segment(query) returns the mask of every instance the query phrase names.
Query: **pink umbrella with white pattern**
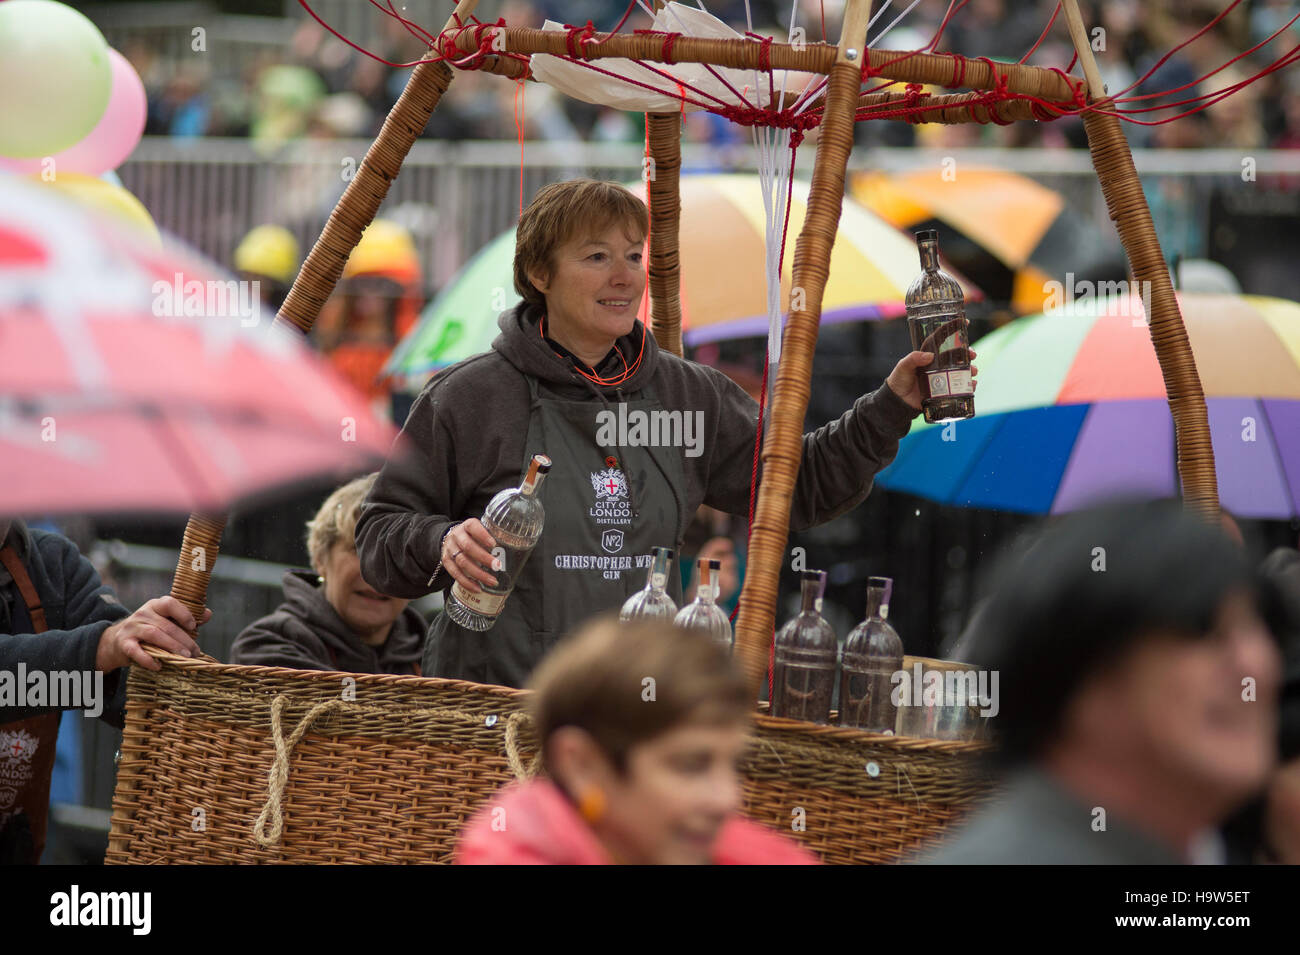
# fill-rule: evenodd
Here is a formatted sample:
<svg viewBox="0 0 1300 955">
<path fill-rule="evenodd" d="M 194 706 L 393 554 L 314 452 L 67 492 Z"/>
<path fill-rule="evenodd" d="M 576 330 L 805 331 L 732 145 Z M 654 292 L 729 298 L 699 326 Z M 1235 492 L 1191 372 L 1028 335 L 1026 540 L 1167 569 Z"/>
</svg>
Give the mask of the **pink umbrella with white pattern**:
<svg viewBox="0 0 1300 955">
<path fill-rule="evenodd" d="M 51 190 L 15 176 L 0 174 L 0 513 L 12 515 L 66 513 L 213 511 L 303 482 L 342 479 L 379 463 L 396 432 L 293 331 L 276 324 L 251 284 L 238 281 L 187 249 L 154 249 Z"/>
</svg>

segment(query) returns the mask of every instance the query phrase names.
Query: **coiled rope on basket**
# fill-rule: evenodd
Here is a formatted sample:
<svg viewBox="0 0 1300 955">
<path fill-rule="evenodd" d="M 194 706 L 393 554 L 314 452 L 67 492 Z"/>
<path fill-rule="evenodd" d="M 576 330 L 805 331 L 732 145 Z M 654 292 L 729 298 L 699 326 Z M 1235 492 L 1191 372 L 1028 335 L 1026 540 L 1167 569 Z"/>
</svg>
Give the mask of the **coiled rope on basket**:
<svg viewBox="0 0 1300 955">
<path fill-rule="evenodd" d="M 253 837 L 262 847 L 271 848 L 281 843 L 284 828 L 283 803 L 289 780 L 290 759 L 296 746 L 317 721 L 326 716 L 360 705 L 348 703 L 340 699 L 322 701 L 309 708 L 286 738 L 283 729 L 283 713 L 293 699 L 287 694 L 279 694 L 271 705 L 271 733 L 275 754 L 268 772 L 267 798 L 252 828 Z M 503 725 L 503 744 L 506 760 L 515 778 L 522 782 L 534 777 L 541 769 L 541 752 L 536 753 L 526 767 L 520 752 L 519 733 L 524 724 L 531 721 L 524 711 L 515 711 L 508 716 Z M 482 723 L 482 716 L 443 707 L 429 707 L 403 710 L 403 714 L 409 716 L 432 715 L 478 725 Z"/>
</svg>

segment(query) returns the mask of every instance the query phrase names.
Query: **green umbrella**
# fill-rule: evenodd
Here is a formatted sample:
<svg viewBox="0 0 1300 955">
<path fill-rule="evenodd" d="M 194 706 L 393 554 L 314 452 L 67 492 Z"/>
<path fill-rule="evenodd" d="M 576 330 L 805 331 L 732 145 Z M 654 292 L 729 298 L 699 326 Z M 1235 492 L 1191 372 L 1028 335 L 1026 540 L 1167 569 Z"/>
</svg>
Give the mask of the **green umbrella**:
<svg viewBox="0 0 1300 955">
<path fill-rule="evenodd" d="M 520 300 L 513 286 L 513 261 L 515 250 L 515 232 L 513 228 L 490 241 L 468 262 L 457 276 L 423 311 L 416 325 L 393 351 L 385 370 L 407 387 L 419 387 L 430 374 L 476 354 L 488 351 L 497 333 L 496 316 Z"/>
</svg>

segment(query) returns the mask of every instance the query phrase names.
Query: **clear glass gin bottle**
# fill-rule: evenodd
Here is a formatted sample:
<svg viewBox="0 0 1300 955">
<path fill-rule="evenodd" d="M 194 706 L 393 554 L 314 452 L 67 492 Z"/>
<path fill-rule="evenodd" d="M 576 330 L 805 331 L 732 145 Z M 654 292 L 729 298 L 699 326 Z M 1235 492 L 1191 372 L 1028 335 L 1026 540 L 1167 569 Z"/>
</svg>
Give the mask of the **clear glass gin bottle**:
<svg viewBox="0 0 1300 955">
<path fill-rule="evenodd" d="M 902 670 L 904 653 L 902 641 L 887 619 L 893 582 L 891 578 L 871 577 L 868 582 L 867 617 L 848 636 L 843 650 L 839 716 L 840 725 L 881 733 L 895 733 L 897 709 L 892 700 L 893 674 Z"/>
<path fill-rule="evenodd" d="M 701 630 L 728 647 L 732 646 L 733 635 L 730 621 L 727 614 L 717 605 L 718 581 L 721 563 L 717 558 L 698 562 L 699 570 L 695 599 L 680 610 L 673 621 L 679 627 Z"/>
<path fill-rule="evenodd" d="M 497 579 L 496 587 L 481 583 L 482 593 L 470 593 L 458 582 L 454 584 L 446 604 L 446 611 L 454 622 L 465 629 L 482 632 L 491 628 L 502 611 L 505 603 L 543 530 L 544 508 L 536 493 L 551 465 L 551 459 L 542 453 L 534 456 L 521 486 L 501 491 L 491 499 L 480 521 L 497 544 L 492 553 L 500 563 L 499 569 L 487 568 Z"/>
<path fill-rule="evenodd" d="M 645 587 L 627 599 L 620 612 L 619 619 L 624 622 L 640 619 L 661 619 L 672 621 L 677 612 L 677 607 L 665 589 L 670 565 L 673 557 L 673 549 L 662 547 L 652 547 L 651 552 L 652 558 Z"/>
<path fill-rule="evenodd" d="M 771 715 L 823 724 L 828 723 L 835 680 L 838 651 L 837 637 L 832 627 L 820 614 L 827 575 L 823 570 L 809 570 L 801 573 L 802 601 L 801 611 L 781 628 L 776 637 Z"/>
<path fill-rule="evenodd" d="M 972 417 L 975 413 L 963 290 L 957 281 L 939 269 L 938 234 L 936 230 L 923 230 L 916 233 L 923 272 L 908 288 L 905 299 L 908 326 L 913 350 L 931 352 L 936 356 L 929 364 L 916 369 L 925 420 L 931 422 Z"/>
</svg>

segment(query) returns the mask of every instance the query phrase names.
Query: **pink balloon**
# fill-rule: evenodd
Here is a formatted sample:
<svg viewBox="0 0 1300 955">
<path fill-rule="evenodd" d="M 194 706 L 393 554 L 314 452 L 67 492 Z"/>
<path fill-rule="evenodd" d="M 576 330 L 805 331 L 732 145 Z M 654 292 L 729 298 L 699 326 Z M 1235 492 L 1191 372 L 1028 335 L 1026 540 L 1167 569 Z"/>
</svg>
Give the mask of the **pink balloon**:
<svg viewBox="0 0 1300 955">
<path fill-rule="evenodd" d="M 112 83 L 109 102 L 97 126 L 81 141 L 54 155 L 55 172 L 76 172 L 96 176 L 122 164 L 140 141 L 146 122 L 147 104 L 144 86 L 135 69 L 116 49 L 109 49 Z M 0 156 L 0 168 L 22 173 L 39 173 L 43 171 L 42 157 L 19 159 Z"/>
</svg>

